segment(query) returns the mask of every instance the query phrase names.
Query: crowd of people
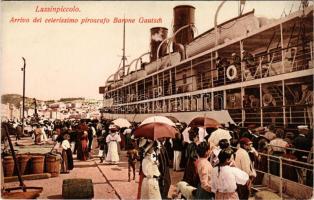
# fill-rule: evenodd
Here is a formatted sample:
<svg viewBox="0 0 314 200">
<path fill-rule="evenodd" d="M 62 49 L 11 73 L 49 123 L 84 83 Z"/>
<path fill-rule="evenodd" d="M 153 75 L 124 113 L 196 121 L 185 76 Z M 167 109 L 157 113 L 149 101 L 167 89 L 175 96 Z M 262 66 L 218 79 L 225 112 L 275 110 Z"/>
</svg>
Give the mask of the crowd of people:
<svg viewBox="0 0 314 200">
<path fill-rule="evenodd" d="M 133 170 L 133 179 L 135 179 L 136 162 L 140 160 L 139 174 L 138 199 L 167 199 L 171 183 L 170 168 L 175 172 L 184 171 L 182 182 L 188 187 L 193 188 L 190 195 L 197 199 L 249 199 L 252 185 L 261 181 L 264 175 L 255 171 L 257 169 L 280 177 L 279 168 L 283 167 L 282 174 L 283 178 L 308 185 L 313 187 L 313 170 L 305 165 L 295 163 L 296 167 L 291 167 L 291 162 L 296 161 L 313 164 L 312 130 L 305 126 L 298 126 L 298 131 L 288 131 L 271 125 L 267 127 L 259 127 L 249 126 L 248 128 L 240 127 L 231 124 L 227 127 L 215 128 L 187 127 L 187 123 L 176 123 L 178 131 L 174 138 L 160 138 L 154 141 L 143 138 L 135 138 L 133 133 L 138 124 L 134 122 L 130 128 L 120 128 L 109 120 L 74 120 L 70 121 L 58 121 L 34 125 L 33 132 L 34 144 L 40 144 L 45 143 L 50 136 L 58 144 L 54 147 L 62 154 L 62 172 L 67 173 L 74 168 L 72 154 L 76 154 L 78 160 L 84 161 L 95 156 L 93 149 L 99 149 L 98 154 L 101 163 L 116 164 L 120 161 L 119 155 L 121 150 L 127 150 L 129 169 L 129 182 Z M 212 140 L 212 135 L 218 130 L 226 130 L 230 136 L 219 140 Z M 185 194 L 184 189 L 179 188 L 177 195 Z M 279 158 L 283 160 L 280 167 Z M 267 155 L 271 155 L 268 160 Z"/>
</svg>

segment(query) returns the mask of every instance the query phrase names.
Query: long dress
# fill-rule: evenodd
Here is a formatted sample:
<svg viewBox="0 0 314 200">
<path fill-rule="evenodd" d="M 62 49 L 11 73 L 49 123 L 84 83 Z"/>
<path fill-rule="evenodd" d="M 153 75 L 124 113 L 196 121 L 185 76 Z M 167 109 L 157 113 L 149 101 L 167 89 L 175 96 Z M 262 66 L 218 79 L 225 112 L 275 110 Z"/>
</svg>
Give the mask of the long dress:
<svg viewBox="0 0 314 200">
<path fill-rule="evenodd" d="M 118 146 L 118 142 L 122 141 L 121 140 L 120 136 L 116 133 L 110 133 L 106 138 L 106 142 L 108 145 L 108 151 L 106 159 L 106 161 L 111 162 L 117 162 L 119 161 Z"/>
<path fill-rule="evenodd" d="M 77 157 L 79 160 L 86 161 L 88 157 L 88 145 L 87 147 L 88 140 L 86 132 L 81 136 L 80 141 L 80 143 L 78 147 L 77 153 Z"/>
<path fill-rule="evenodd" d="M 183 179 L 183 181 L 187 182 L 190 185 L 194 187 L 198 187 L 199 182 L 199 178 L 197 172 L 195 164 L 195 162 L 197 158 L 196 148 L 197 146 L 195 142 L 189 144 L 186 150 L 187 163 L 185 169 Z"/>
<path fill-rule="evenodd" d="M 160 175 L 160 174 L 157 164 L 152 160 L 150 155 L 149 154 L 144 157 L 142 164 L 142 168 L 144 176 L 144 177 L 141 190 L 141 199 L 162 199 L 161 196 L 159 188 L 159 185 L 157 177 L 161 176 Z"/>
<path fill-rule="evenodd" d="M 68 140 L 63 140 L 61 145 L 62 149 L 62 159 L 61 172 L 68 172 L 68 170 L 73 169 L 73 160 L 71 151 L 70 146 L 70 144 Z M 71 153 L 68 153 L 69 152 Z"/>
</svg>

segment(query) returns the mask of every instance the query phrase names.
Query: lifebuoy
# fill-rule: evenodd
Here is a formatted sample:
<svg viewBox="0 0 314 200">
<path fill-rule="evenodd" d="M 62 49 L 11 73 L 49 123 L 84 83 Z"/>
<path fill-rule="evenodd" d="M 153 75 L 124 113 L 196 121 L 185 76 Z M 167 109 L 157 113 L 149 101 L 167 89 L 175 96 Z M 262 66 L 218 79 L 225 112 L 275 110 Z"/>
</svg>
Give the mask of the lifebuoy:
<svg viewBox="0 0 314 200">
<path fill-rule="evenodd" d="M 272 103 L 273 99 L 273 96 L 272 95 L 268 93 L 269 94 L 264 94 L 262 100 L 263 100 L 263 104 L 267 106 L 268 105 L 271 103 Z"/>
<path fill-rule="evenodd" d="M 162 96 L 162 87 L 160 86 L 159 85 L 158 89 L 157 93 L 158 91 L 158 96 Z"/>
<path fill-rule="evenodd" d="M 237 78 L 237 70 L 235 66 L 236 65 L 230 65 L 227 69 L 226 73 L 227 77 L 229 80 L 233 80 L 233 79 Z"/>
</svg>

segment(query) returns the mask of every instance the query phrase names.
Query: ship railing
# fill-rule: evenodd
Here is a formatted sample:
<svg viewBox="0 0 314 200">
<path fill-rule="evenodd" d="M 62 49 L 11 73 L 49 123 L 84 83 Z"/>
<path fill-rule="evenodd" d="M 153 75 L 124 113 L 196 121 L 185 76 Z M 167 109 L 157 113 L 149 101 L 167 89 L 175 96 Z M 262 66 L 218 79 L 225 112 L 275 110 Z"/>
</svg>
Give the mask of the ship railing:
<svg viewBox="0 0 314 200">
<path fill-rule="evenodd" d="M 273 49 L 268 52 L 258 54 L 254 57 L 256 64 L 248 66 L 249 65 L 244 65 L 243 76 L 244 74 L 244 81 L 252 80 L 253 79 L 267 77 L 290 72 L 297 71 L 309 68 L 312 68 L 311 62 L 313 59 L 313 48 L 312 41 L 305 43 L 305 45 L 301 44 L 284 48 L 279 48 Z"/>
<path fill-rule="evenodd" d="M 260 53 L 254 56 L 255 61 L 255 65 L 245 66 L 245 67 L 242 73 L 245 74 L 243 81 L 255 79 L 268 77 L 280 74 L 285 73 L 307 69 L 313 67 L 313 42 L 309 41 L 308 43 L 291 46 L 284 48 L 279 48 L 273 49 L 268 52 Z M 183 77 L 189 85 L 187 91 L 182 91 L 182 93 L 196 90 L 209 88 L 234 83 L 241 82 L 241 77 L 239 75 L 231 80 L 226 74 L 230 65 L 222 68 L 220 72 L 213 65 L 212 69 L 208 68 L 208 69 L 202 71 L 204 75 L 200 75 L 200 73 L 195 72 L 189 76 Z M 173 88 L 171 93 L 167 95 L 172 95 L 177 93 L 176 88 L 177 90 L 176 84 L 172 83 L 171 87 Z M 177 82 L 180 81 L 184 81 L 181 77 L 175 81 Z M 241 74 L 241 69 L 237 67 L 237 72 Z M 163 96 L 168 94 L 164 93 L 163 92 Z M 229 60 L 231 58 L 226 58 Z"/>
<path fill-rule="evenodd" d="M 239 72 L 243 74 L 243 81 L 247 81 L 260 78 L 264 78 L 286 73 L 308 69 L 313 67 L 313 43 L 314 42 L 310 41 L 304 44 L 300 44 L 283 48 L 276 48 L 272 49 L 267 52 L 264 52 L 253 55 L 254 60 L 249 63 L 242 61 L 242 70 L 236 66 L 236 72 L 239 73 Z M 223 66 L 222 65 L 220 69 L 216 68 L 202 71 L 206 74 L 213 70 L 212 76 L 213 82 L 214 87 L 227 84 L 241 82 L 241 76 L 232 76 L 229 68 L 234 64 L 230 64 L 227 66 Z M 197 88 L 205 88 L 201 86 L 207 81 L 201 77 L 201 82 Z M 231 60 L 230 56 L 225 58 L 229 61 Z M 229 73 L 229 78 L 227 74 L 227 73 Z M 211 84 L 207 85 L 210 86 Z"/>
<path fill-rule="evenodd" d="M 257 167 L 256 168 L 258 175 L 255 180 L 259 179 L 263 179 L 265 174 L 268 179 L 266 184 L 260 184 L 257 186 L 252 186 L 257 188 L 258 190 L 258 186 L 265 185 L 269 187 L 273 185 L 272 180 L 274 181 L 279 179 L 279 185 L 278 191 L 281 198 L 283 198 L 284 193 L 288 193 L 287 188 L 287 183 L 290 182 L 302 188 L 306 188 L 310 191 L 312 191 L 312 186 L 308 185 L 314 183 L 309 180 L 313 177 L 313 164 L 299 161 L 287 158 L 280 156 L 271 155 L 268 153 L 263 153 L 259 152 L 260 159 L 255 163 Z M 288 148 L 296 151 L 300 149 Z M 314 152 L 305 151 L 312 154 Z M 310 198 L 313 194 L 308 194 Z M 293 175 L 297 176 L 298 181 Z M 305 192 L 304 190 L 300 192 Z M 265 180 L 262 181 L 265 183 Z M 277 181 L 276 185 L 278 184 Z M 264 162 L 267 161 L 267 163 Z"/>
</svg>

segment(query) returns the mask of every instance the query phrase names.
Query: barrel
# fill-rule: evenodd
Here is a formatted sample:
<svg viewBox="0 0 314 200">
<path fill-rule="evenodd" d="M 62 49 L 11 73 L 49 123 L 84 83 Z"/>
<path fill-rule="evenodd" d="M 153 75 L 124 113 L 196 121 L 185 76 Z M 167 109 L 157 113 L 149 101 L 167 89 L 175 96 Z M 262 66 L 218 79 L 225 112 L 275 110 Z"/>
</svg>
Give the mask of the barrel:
<svg viewBox="0 0 314 200">
<path fill-rule="evenodd" d="M 7 177 L 13 176 L 14 170 L 14 161 L 12 156 L 7 156 L 3 158 L 3 164 L 4 176 Z"/>
<path fill-rule="evenodd" d="M 26 171 L 27 165 L 30 158 L 30 156 L 28 155 L 21 154 L 17 155 L 18 164 L 21 176 L 22 175 L 27 173 L 25 173 Z"/>
<path fill-rule="evenodd" d="M 33 174 L 39 174 L 44 172 L 44 156 L 35 155 L 35 156 L 33 155 L 31 159 L 32 173 Z"/>
<path fill-rule="evenodd" d="M 64 181 L 63 179 L 62 192 L 62 197 L 65 199 L 90 199 L 94 197 L 94 193 L 92 180 L 90 179 L 65 179 Z"/>
<path fill-rule="evenodd" d="M 51 177 L 55 177 L 59 176 L 60 172 L 60 164 L 61 156 L 57 154 L 47 154 L 45 160 L 45 171 L 51 174 Z"/>
</svg>

